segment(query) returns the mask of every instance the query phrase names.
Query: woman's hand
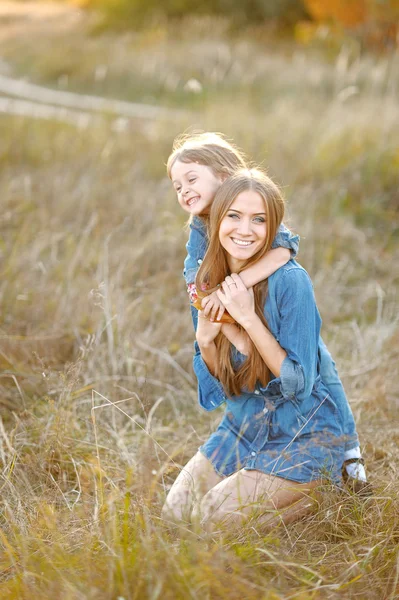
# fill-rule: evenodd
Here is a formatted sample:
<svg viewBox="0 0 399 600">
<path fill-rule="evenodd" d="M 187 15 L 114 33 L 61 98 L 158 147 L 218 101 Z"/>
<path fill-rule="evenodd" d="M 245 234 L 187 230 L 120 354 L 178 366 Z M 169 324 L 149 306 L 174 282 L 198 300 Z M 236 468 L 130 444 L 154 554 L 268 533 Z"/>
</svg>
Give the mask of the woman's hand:
<svg viewBox="0 0 399 600">
<path fill-rule="evenodd" d="M 196 339 L 200 347 L 206 347 L 210 345 L 215 339 L 221 330 L 222 323 L 214 322 L 209 321 L 205 316 L 202 311 L 198 311 L 198 322 L 196 334 Z"/>
<path fill-rule="evenodd" d="M 222 290 L 218 290 L 216 293 L 224 306 L 235 320 L 238 323 L 244 326 L 244 323 L 249 319 L 255 315 L 255 309 L 254 296 L 252 288 L 247 289 L 244 284 L 239 275 L 234 273 L 230 276 L 228 276 L 222 284 Z"/>
</svg>

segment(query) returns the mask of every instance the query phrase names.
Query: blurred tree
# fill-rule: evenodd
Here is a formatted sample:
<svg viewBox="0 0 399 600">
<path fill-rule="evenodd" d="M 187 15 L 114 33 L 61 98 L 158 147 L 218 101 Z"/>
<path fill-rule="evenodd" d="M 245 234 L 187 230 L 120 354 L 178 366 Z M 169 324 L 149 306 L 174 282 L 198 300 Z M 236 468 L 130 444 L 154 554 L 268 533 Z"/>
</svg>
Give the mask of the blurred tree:
<svg viewBox="0 0 399 600">
<path fill-rule="evenodd" d="M 311 18 L 316 22 L 327 22 L 340 25 L 350 29 L 356 28 L 367 45 L 372 45 L 381 48 L 398 45 L 399 24 L 399 0 L 303 0 L 306 8 Z"/>
<path fill-rule="evenodd" d="M 292 24 L 306 16 L 303 0 L 202 0 L 196 4 L 189 0 L 145 0 L 71 0 L 82 6 L 97 9 L 103 12 L 109 22 L 138 26 L 161 18 L 180 18 L 189 14 L 201 14 L 225 16 L 236 24 L 255 23 L 273 20 L 285 25 Z"/>
<path fill-rule="evenodd" d="M 367 16 L 367 0 L 304 0 L 308 11 L 312 18 L 316 21 L 335 21 L 349 27 L 357 25 L 364 22 Z"/>
</svg>

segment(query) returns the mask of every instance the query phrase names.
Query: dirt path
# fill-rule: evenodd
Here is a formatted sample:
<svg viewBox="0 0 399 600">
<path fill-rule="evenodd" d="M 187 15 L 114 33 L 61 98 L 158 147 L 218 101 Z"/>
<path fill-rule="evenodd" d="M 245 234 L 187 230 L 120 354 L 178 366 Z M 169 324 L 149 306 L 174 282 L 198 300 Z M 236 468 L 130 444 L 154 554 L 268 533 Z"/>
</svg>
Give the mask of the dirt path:
<svg viewBox="0 0 399 600">
<path fill-rule="evenodd" d="M 96 96 L 80 94 L 51 89 L 5 75 L 0 73 L 0 113 L 12 114 L 34 118 L 67 122 L 80 126 L 86 126 L 97 121 L 91 115 L 107 114 L 115 116 L 121 124 L 121 119 L 153 120 L 159 118 L 177 118 L 182 115 L 182 111 L 173 110 L 152 105 L 109 99 Z M 32 32 L 51 32 L 52 36 L 56 32 L 75 27 L 86 18 L 85 13 L 73 5 L 43 2 L 6 2 L 0 2 L 0 41 L 3 42 L 15 36 L 27 35 Z"/>
</svg>

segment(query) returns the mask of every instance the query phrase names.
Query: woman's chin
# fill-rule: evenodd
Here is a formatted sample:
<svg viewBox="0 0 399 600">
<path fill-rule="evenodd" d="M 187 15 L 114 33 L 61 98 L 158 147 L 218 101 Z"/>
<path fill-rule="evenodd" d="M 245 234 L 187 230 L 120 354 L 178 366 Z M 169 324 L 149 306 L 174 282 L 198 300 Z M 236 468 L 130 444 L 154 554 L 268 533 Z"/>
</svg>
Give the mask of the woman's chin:
<svg viewBox="0 0 399 600">
<path fill-rule="evenodd" d="M 234 245 L 234 246 L 230 245 L 228 250 L 227 250 L 231 257 L 235 259 L 236 260 L 246 261 L 253 257 L 256 253 L 258 251 L 257 248 L 253 247 L 240 248 Z"/>
</svg>

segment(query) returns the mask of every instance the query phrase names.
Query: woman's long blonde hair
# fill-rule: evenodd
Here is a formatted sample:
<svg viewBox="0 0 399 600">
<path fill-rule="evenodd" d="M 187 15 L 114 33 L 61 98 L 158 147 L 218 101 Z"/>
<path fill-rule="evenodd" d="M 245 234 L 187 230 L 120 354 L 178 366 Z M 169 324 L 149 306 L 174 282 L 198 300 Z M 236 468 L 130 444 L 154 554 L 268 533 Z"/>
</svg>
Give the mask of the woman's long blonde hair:
<svg viewBox="0 0 399 600">
<path fill-rule="evenodd" d="M 237 196 L 244 191 L 251 190 L 258 193 L 263 200 L 265 208 L 267 231 L 265 242 L 262 248 L 242 266 L 242 270 L 255 263 L 269 251 L 284 216 L 284 200 L 278 187 L 268 176 L 258 169 L 242 169 L 227 179 L 221 186 L 217 192 L 211 208 L 209 220 L 209 246 L 196 278 L 196 286 L 198 295 L 203 297 L 209 293 L 230 274 L 227 257 L 227 253 L 219 241 L 219 230 L 222 221 Z M 228 395 L 239 395 L 243 388 L 253 391 L 258 380 L 264 387 L 270 379 L 270 372 L 255 346 L 251 342 L 248 357 L 236 371 L 233 367 L 231 353 L 231 344 L 221 332 L 215 340 L 218 352 L 217 376 L 223 385 Z M 267 328 L 267 324 L 264 314 L 264 305 L 267 293 L 267 280 L 254 285 L 255 307 L 256 313 Z M 208 292 L 200 292 L 206 288 Z"/>
<path fill-rule="evenodd" d="M 220 133 L 210 132 L 205 132 L 201 133 L 182 134 L 175 139 L 172 150 L 167 162 L 167 174 L 171 179 L 171 170 L 176 160 L 186 163 L 196 163 L 210 167 L 216 176 L 228 176 L 234 173 L 238 169 L 246 167 L 246 160 L 243 153 Z"/>
</svg>

